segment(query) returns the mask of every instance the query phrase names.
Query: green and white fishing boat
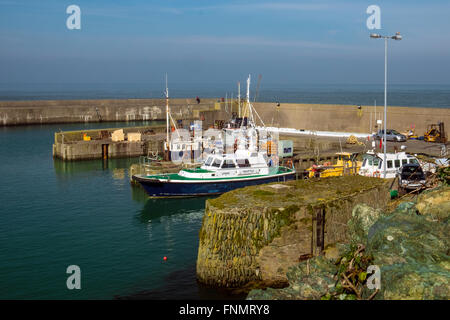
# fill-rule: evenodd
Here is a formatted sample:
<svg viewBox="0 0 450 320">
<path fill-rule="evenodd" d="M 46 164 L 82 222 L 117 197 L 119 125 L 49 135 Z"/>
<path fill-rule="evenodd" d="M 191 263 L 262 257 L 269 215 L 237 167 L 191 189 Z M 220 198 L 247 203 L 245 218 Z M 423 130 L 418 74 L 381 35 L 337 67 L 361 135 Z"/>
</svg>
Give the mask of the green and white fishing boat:
<svg viewBox="0 0 450 320">
<path fill-rule="evenodd" d="M 222 154 L 222 150 L 217 150 L 207 156 L 201 167 L 194 169 L 184 169 L 176 173 L 148 175 L 134 175 L 133 179 L 141 184 L 150 197 L 178 197 L 212 195 L 220 194 L 237 188 L 273 182 L 280 182 L 295 179 L 296 173 L 294 168 L 278 166 L 277 157 L 268 156 L 266 151 L 258 148 L 258 132 L 256 128 L 253 113 L 258 114 L 253 109 L 249 99 L 250 76 L 247 82 L 247 110 L 249 114 L 248 118 L 240 128 L 230 129 L 225 129 L 224 134 L 228 135 L 234 143 L 235 147 L 233 152 Z"/>
<path fill-rule="evenodd" d="M 234 154 L 216 155 L 210 155 L 205 162 L 200 168 L 182 170 L 177 173 L 144 176 L 138 175 L 133 178 L 140 183 L 151 197 L 177 197 L 211 195 L 220 194 L 237 188 L 273 182 L 280 182 L 295 179 L 296 174 L 295 169 L 279 166 L 272 167 L 268 165 L 266 156 L 264 152 L 253 152 L 246 150 L 237 150 Z"/>
</svg>

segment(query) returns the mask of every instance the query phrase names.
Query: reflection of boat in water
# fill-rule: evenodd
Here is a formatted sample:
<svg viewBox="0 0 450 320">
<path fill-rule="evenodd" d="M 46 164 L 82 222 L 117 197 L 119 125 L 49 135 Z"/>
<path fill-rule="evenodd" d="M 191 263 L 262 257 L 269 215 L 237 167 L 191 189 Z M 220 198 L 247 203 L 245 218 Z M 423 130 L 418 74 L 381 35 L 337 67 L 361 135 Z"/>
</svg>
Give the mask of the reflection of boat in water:
<svg viewBox="0 0 450 320">
<path fill-rule="evenodd" d="M 142 223 L 146 223 L 150 220 L 155 221 L 165 216 L 177 215 L 182 214 L 188 213 L 196 211 L 203 212 L 205 207 L 205 202 L 207 198 L 187 198 L 182 201 L 172 201 L 172 199 L 163 198 L 159 199 L 154 199 L 150 198 L 146 194 L 146 201 L 144 206 L 141 211 L 137 216 L 137 217 Z M 143 194 L 144 192 L 140 187 L 139 189 Z"/>
<path fill-rule="evenodd" d="M 110 171 L 114 179 L 125 179 L 126 173 L 127 175 L 127 170 L 132 162 L 135 161 L 135 158 L 118 158 L 110 159 L 102 161 L 94 160 L 72 161 L 66 161 L 56 158 L 53 161 L 53 165 L 56 176 L 59 178 L 65 179 L 69 177 L 72 179 L 78 177 L 82 177 L 86 175 L 90 175 L 96 172 L 106 171 Z"/>
<path fill-rule="evenodd" d="M 336 164 L 326 163 L 322 165 L 315 165 L 307 169 L 309 178 L 318 177 L 324 178 L 325 177 L 330 177 L 357 174 L 359 169 L 361 166 L 361 162 L 356 160 L 358 153 L 340 152 L 335 154 L 338 156 Z"/>
</svg>

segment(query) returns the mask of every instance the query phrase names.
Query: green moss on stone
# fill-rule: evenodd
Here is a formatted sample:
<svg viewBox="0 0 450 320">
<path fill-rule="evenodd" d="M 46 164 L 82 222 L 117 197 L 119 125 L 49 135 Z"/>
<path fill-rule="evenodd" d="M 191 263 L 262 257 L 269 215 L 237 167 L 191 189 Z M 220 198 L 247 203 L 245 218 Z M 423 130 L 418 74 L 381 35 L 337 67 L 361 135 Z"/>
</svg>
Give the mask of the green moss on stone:
<svg viewBox="0 0 450 320">
<path fill-rule="evenodd" d="M 258 197 L 260 197 L 271 196 L 275 194 L 276 193 L 264 190 L 257 190 L 253 191 L 253 196 Z"/>
</svg>

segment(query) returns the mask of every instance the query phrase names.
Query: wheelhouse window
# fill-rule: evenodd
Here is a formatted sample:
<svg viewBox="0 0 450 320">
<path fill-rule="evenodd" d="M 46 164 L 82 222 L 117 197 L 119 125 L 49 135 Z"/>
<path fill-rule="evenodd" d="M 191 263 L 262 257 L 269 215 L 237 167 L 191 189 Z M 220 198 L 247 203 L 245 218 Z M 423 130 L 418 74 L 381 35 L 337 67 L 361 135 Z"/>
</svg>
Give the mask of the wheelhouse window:
<svg viewBox="0 0 450 320">
<path fill-rule="evenodd" d="M 248 159 L 237 159 L 237 163 L 240 168 L 246 167 L 250 167 L 251 166 Z"/>
<path fill-rule="evenodd" d="M 222 165 L 222 168 L 234 168 L 236 167 L 233 161 L 234 160 L 225 160 Z"/>
<path fill-rule="evenodd" d="M 392 160 L 388 160 L 387 163 L 387 168 L 389 169 L 393 167 L 393 163 Z"/>
<path fill-rule="evenodd" d="M 338 158 L 338 160 L 345 161 L 350 161 L 350 156 L 346 155 L 339 155 Z"/>
<path fill-rule="evenodd" d="M 372 167 L 373 166 L 377 167 L 379 164 L 380 159 L 378 157 L 372 156 L 368 155 L 370 156 L 365 156 L 363 162 L 362 166 L 368 166 Z"/>
<path fill-rule="evenodd" d="M 402 166 L 408 163 L 408 160 L 406 159 L 402 159 Z"/>
<path fill-rule="evenodd" d="M 418 164 L 418 160 L 414 158 L 410 158 L 412 159 L 409 159 L 409 163 L 416 164 Z"/>
<path fill-rule="evenodd" d="M 222 162 L 221 160 L 216 158 L 212 164 L 213 167 L 215 167 L 219 168 Z"/>
<path fill-rule="evenodd" d="M 402 165 L 400 165 L 400 160 L 398 159 L 394 161 L 394 164 L 396 168 L 398 168 Z"/>
<path fill-rule="evenodd" d="M 212 157 L 208 157 L 205 163 L 206 166 L 210 166 L 212 162 L 213 158 Z"/>
</svg>

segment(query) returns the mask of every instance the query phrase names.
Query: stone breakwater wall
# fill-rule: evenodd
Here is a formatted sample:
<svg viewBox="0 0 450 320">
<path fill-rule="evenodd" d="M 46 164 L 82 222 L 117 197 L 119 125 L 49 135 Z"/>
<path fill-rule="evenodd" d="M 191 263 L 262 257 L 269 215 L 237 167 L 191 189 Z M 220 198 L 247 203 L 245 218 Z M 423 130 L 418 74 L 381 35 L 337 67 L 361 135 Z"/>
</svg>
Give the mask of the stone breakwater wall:
<svg viewBox="0 0 450 320">
<path fill-rule="evenodd" d="M 365 203 L 377 208 L 384 207 L 389 198 L 389 188 L 390 182 L 379 179 L 355 176 L 306 181 L 302 180 L 288 182 L 284 184 L 271 184 L 244 188 L 227 193 L 216 199 L 207 200 L 202 226 L 199 235 L 199 246 L 197 264 L 197 277 L 200 282 L 213 286 L 234 288 L 251 285 L 274 286 L 283 286 L 287 284 L 286 272 L 289 267 L 298 263 L 302 256 L 312 256 L 319 255 L 331 244 L 348 241 L 347 222 L 350 218 L 353 207 L 358 203 Z"/>
<path fill-rule="evenodd" d="M 165 120 L 165 99 L 110 99 L 108 100 L 58 100 L 36 101 L 0 101 L 0 126 L 31 124 L 65 123 L 111 121 L 132 121 Z M 383 119 L 383 107 L 363 106 L 347 105 L 282 103 L 278 109 L 275 103 L 265 102 L 255 102 L 254 106 L 266 125 L 308 130 L 335 131 L 366 133 L 376 130 L 375 125 L 376 119 Z M 423 135 L 428 125 L 442 121 L 448 129 L 450 125 L 450 108 L 389 107 L 387 108 L 388 127 L 400 131 L 415 127 L 417 135 Z M 173 117 L 177 119 L 195 119 L 204 118 L 206 122 L 205 127 L 214 124 L 214 120 L 229 120 L 232 111 L 238 112 L 237 105 L 225 107 L 225 103 L 217 103 L 217 99 L 202 99 L 200 105 L 193 99 L 169 99 Z"/>
<path fill-rule="evenodd" d="M 253 105 L 265 123 L 270 126 L 272 122 L 275 127 L 278 124 L 283 127 L 308 130 L 345 132 L 366 133 L 377 130 L 375 127 L 376 119 L 383 119 L 384 106 L 362 106 L 360 110 L 357 105 L 310 104 L 282 103 L 278 109 L 275 103 L 262 102 L 258 102 Z M 446 108 L 400 107 L 388 106 L 387 111 L 387 124 L 388 128 L 395 129 L 401 132 L 413 127 L 419 136 L 423 135 L 427 128 L 427 124 L 434 124 L 440 121 L 445 123 L 445 127 L 449 129 L 450 123 L 450 107 Z"/>
<path fill-rule="evenodd" d="M 76 123 L 91 122 L 114 121 L 138 121 L 165 120 L 166 115 L 165 110 L 166 103 L 164 99 L 111 99 L 109 100 L 58 100 L 36 101 L 0 101 L 0 125 L 6 126 L 13 125 L 58 123 Z M 198 118 L 202 112 L 208 112 L 216 110 L 216 106 L 215 99 L 203 99 L 199 105 L 194 99 L 170 99 L 170 105 L 173 118 L 178 119 L 187 119 Z M 220 103 L 218 107 L 220 110 Z"/>
</svg>

